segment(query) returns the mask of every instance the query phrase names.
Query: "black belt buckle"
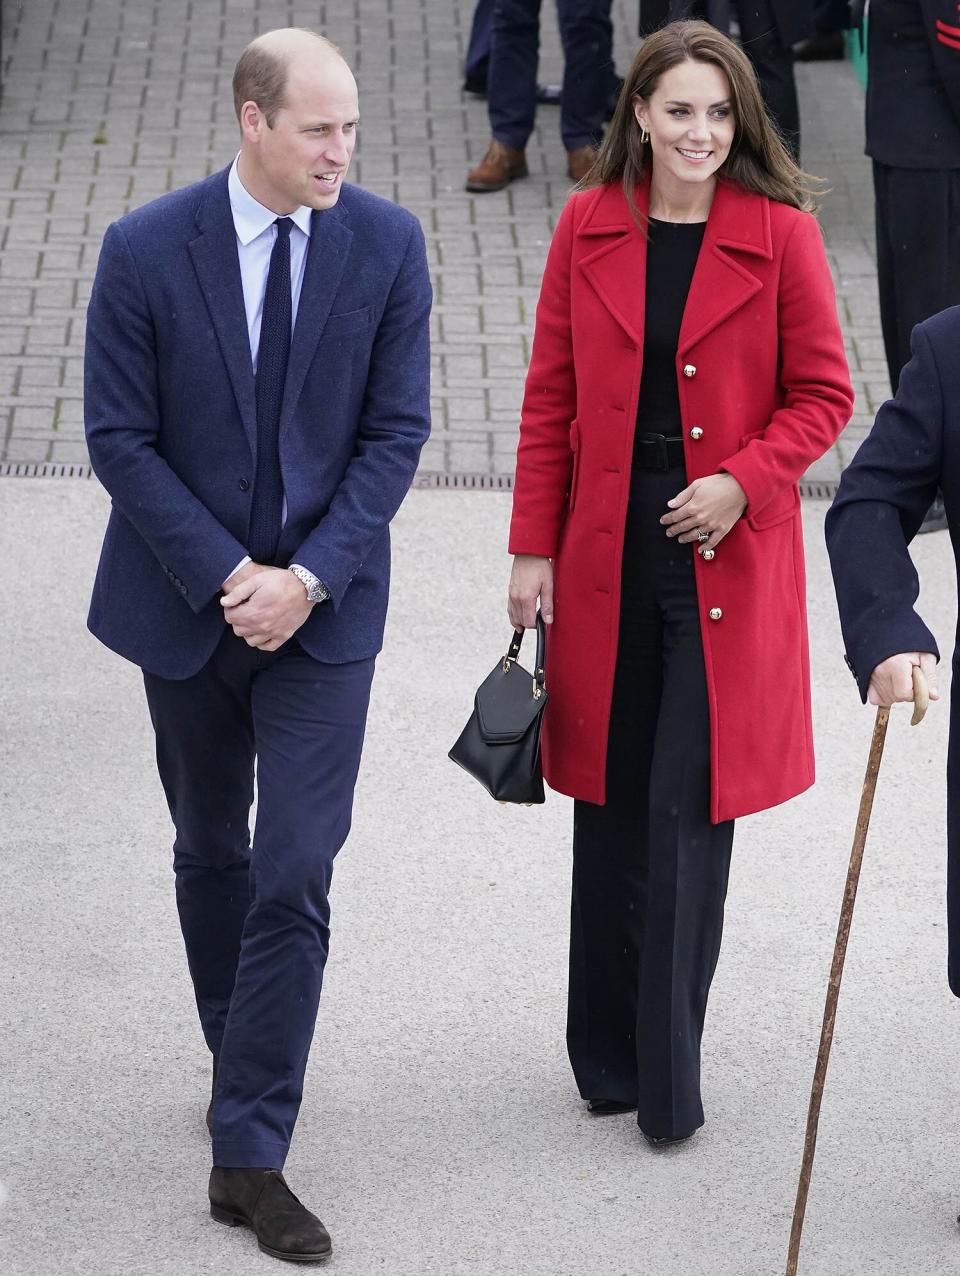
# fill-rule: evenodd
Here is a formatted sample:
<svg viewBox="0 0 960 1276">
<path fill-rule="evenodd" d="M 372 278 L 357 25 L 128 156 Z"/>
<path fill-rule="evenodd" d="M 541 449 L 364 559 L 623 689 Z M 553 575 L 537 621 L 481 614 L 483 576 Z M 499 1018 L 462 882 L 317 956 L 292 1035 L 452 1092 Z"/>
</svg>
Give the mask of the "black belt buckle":
<svg viewBox="0 0 960 1276">
<path fill-rule="evenodd" d="M 672 468 L 669 444 L 682 444 L 682 439 L 669 437 L 662 434 L 648 433 L 642 439 L 642 452 L 643 468 L 660 472 L 666 472 Z"/>
</svg>

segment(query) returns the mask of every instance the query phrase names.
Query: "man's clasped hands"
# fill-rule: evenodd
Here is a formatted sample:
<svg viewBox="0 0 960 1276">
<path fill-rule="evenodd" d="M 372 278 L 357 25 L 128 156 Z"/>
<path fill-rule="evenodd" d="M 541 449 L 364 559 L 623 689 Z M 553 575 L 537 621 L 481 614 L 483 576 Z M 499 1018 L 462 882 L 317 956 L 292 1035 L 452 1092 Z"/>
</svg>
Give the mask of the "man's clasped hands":
<svg viewBox="0 0 960 1276">
<path fill-rule="evenodd" d="M 308 601 L 305 585 L 287 568 L 279 568 L 248 562 L 224 582 L 221 602 L 226 620 L 236 634 L 251 646 L 268 652 L 275 651 L 303 625 L 315 604 Z"/>
</svg>

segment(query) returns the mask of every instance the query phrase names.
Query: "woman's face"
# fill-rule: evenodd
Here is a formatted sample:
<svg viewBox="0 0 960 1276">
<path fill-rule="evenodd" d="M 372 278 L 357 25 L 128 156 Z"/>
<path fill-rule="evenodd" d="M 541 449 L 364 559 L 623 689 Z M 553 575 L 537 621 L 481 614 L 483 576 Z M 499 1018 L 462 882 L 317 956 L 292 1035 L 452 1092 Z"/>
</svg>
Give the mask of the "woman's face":
<svg viewBox="0 0 960 1276">
<path fill-rule="evenodd" d="M 728 156 L 735 135 L 735 123 L 729 82 L 722 70 L 710 63 L 688 60 L 676 65 L 662 75 L 649 99 L 637 97 L 634 101 L 634 112 L 639 125 L 649 133 L 653 170 L 660 182 L 671 179 L 684 184 L 705 183 L 711 179 Z"/>
</svg>

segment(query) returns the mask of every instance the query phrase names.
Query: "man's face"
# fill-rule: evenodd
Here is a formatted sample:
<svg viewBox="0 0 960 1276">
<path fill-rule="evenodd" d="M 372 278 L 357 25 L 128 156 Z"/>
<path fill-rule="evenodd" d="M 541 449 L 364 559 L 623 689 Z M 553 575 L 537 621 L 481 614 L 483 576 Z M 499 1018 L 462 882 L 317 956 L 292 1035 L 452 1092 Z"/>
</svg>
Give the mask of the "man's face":
<svg viewBox="0 0 960 1276">
<path fill-rule="evenodd" d="M 249 156 L 257 189 L 250 193 L 278 214 L 287 214 L 302 204 L 319 211 L 332 207 L 337 201 L 355 145 L 358 120 L 357 88 L 351 72 L 338 58 L 326 57 L 309 61 L 305 59 L 292 65 L 288 75 L 285 106 L 276 112 L 271 129 L 258 109 L 243 108 L 244 150 Z"/>
</svg>

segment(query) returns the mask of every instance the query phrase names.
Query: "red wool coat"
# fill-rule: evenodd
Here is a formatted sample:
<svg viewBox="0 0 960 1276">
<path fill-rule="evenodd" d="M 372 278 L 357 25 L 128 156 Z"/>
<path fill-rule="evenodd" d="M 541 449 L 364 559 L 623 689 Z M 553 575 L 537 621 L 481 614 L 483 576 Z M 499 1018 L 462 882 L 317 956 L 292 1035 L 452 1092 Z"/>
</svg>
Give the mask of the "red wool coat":
<svg viewBox="0 0 960 1276">
<path fill-rule="evenodd" d="M 797 482 L 811 463 L 829 448 L 851 415 L 853 398 L 832 282 L 817 221 L 809 215 L 721 180 L 715 195 L 685 309 L 676 361 L 688 481 L 725 469 L 739 480 L 749 501 L 745 513 L 707 562 L 694 554 L 711 721 L 711 818 L 715 823 L 774 806 L 814 783 L 804 566 Z M 555 619 L 548 636 L 548 703 L 543 738 L 544 774 L 553 789 L 603 804 L 610 708 L 617 653 L 621 565 L 644 337 L 646 240 L 633 223 L 622 190 L 609 186 L 572 195 L 561 215 L 545 267 L 523 404 L 509 551 L 551 557 L 555 563 Z M 638 191 L 638 205 L 646 212 L 646 189 Z"/>
</svg>

